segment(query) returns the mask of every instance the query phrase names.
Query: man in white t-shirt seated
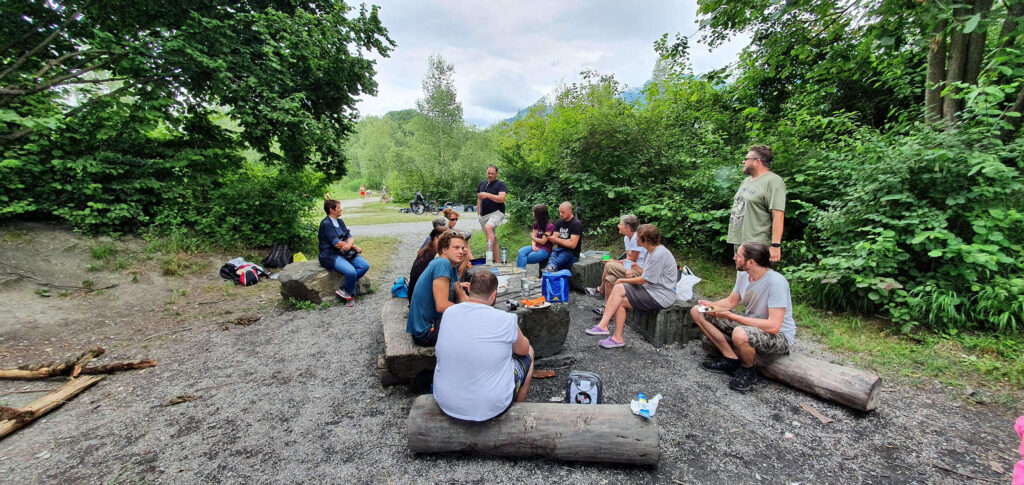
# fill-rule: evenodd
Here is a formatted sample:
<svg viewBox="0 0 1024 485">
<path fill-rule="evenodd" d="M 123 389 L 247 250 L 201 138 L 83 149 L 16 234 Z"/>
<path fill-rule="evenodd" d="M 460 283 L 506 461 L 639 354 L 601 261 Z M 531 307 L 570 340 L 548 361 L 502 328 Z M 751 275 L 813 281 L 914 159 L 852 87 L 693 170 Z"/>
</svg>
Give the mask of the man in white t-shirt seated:
<svg viewBox="0 0 1024 485">
<path fill-rule="evenodd" d="M 493 308 L 496 297 L 498 284 L 496 276 L 490 270 L 474 273 L 470 281 L 469 300 L 448 308 L 443 315 L 435 349 L 437 362 L 433 382 L 434 397 L 442 411 L 450 417 L 468 421 L 485 421 L 501 415 L 515 402 L 525 401 L 532 377 L 534 351 L 518 326 L 517 315 Z"/>
<path fill-rule="evenodd" d="M 701 363 L 702 367 L 709 371 L 734 374 L 728 386 L 736 391 L 749 391 L 757 380 L 754 364 L 757 353 L 766 354 L 787 354 L 795 338 L 796 326 L 793 317 L 790 287 L 785 277 L 770 268 L 770 251 L 768 245 L 760 242 L 746 242 L 739 247 L 734 257 L 737 276 L 733 290 L 728 297 L 714 302 L 699 300 L 699 306 L 710 307 L 707 312 L 701 312 L 698 306 L 693 307 L 691 314 L 694 321 L 710 341 L 722 353 L 723 357 Z M 743 314 L 734 313 L 730 311 L 742 302 L 746 308 Z"/>
</svg>

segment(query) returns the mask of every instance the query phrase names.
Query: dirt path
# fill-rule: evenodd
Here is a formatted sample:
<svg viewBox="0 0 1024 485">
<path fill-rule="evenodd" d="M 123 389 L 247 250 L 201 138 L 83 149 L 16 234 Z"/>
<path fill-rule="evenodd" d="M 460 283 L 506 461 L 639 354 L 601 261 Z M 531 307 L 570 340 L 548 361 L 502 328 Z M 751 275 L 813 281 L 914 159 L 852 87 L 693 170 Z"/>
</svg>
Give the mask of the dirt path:
<svg viewBox="0 0 1024 485">
<path fill-rule="evenodd" d="M 264 318 L 250 327 L 205 326 L 144 340 L 153 330 L 120 319 L 97 323 L 89 330 L 99 341 L 113 334 L 117 355 L 158 359 L 156 368 L 111 376 L 53 413 L 0 442 L 0 475 L 5 483 L 184 483 L 319 482 L 346 483 L 530 483 L 553 482 L 617 483 L 977 483 L 984 478 L 1007 484 L 1016 446 L 1011 418 L 977 405 L 966 405 L 951 399 L 942 384 L 924 390 L 886 382 L 880 410 L 864 414 L 828 403 L 764 380 L 754 392 L 740 395 L 727 389 L 725 377 L 701 371 L 699 345 L 656 350 L 627 328 L 627 348 L 609 352 L 581 332 L 595 322 L 591 309 L 598 301 L 574 293 L 571 300 L 572 324 L 564 354 L 575 359 L 572 367 L 599 372 L 605 381 L 607 403 L 626 403 L 638 391 L 665 396 L 657 417 L 661 430 L 662 460 L 656 469 L 467 456 L 416 456 L 405 448 L 405 422 L 413 394 L 403 388 L 380 389 L 375 371 L 377 354 L 384 350 L 378 310 L 391 294 L 382 290 L 359 301 L 354 309 L 337 306 L 317 311 L 284 311 L 272 305 L 258 311 Z M 43 351 L 31 336 L 43 331 L 55 358 L 77 351 L 82 343 L 68 336 L 83 331 L 75 319 L 53 330 L 54 321 L 39 318 L 33 323 L 4 323 L 0 330 L 1 364 L 10 365 L 7 355 L 27 356 L 17 343 Z M 406 271 L 429 226 L 429 222 L 403 229 L 360 227 L 360 234 L 389 230 L 401 238 L 399 252 L 390 271 L 378 273 L 376 281 L 390 281 Z M 541 402 L 561 393 L 566 366 L 555 379 L 535 381 L 529 400 Z M 124 296 L 112 303 L 90 297 L 69 301 L 98 316 L 115 310 Z M 0 395 L 15 390 L 53 388 L 57 382 L 7 382 L 0 382 Z M 249 294 L 229 301 L 232 307 L 258 308 L 260 298 L 272 299 L 275 287 L 267 285 L 268 296 Z M 798 407 L 807 401 L 837 422 L 823 426 Z M 166 408 L 163 403 L 183 393 L 200 398 Z M 0 397 L 13 405 L 36 396 L 19 394 Z M 55 300 L 32 294 L 38 312 Z M 814 343 L 800 340 L 797 351 L 819 353 Z M 16 293 L 4 284 L 4 315 Z"/>
</svg>

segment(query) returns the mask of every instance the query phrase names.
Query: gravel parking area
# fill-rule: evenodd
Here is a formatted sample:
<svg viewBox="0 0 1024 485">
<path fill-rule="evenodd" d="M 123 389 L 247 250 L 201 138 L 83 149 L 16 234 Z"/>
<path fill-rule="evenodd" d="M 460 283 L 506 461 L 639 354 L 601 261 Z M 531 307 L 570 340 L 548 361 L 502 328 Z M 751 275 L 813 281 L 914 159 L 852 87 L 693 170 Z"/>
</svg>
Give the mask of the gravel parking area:
<svg viewBox="0 0 1024 485">
<path fill-rule="evenodd" d="M 519 460 L 462 455 L 416 456 L 406 449 L 405 422 L 414 394 L 404 387 L 381 388 L 376 373 L 377 355 L 384 351 L 379 312 L 394 278 L 407 272 L 414 253 L 429 230 L 429 222 L 401 227 L 359 227 L 357 235 L 391 234 L 401 236 L 400 250 L 388 274 L 371 273 L 380 292 L 360 298 L 354 308 L 338 306 L 316 311 L 273 311 L 249 327 L 203 327 L 137 343 L 137 353 L 158 360 L 158 367 L 111 376 L 52 413 L 0 442 L 0 483 L 531 483 L 554 482 L 599 483 L 948 483 L 1009 482 L 1017 446 L 1012 417 L 954 399 L 942 384 L 923 388 L 885 381 L 879 410 L 863 414 L 763 379 L 753 392 L 742 394 L 727 389 L 727 377 L 702 371 L 698 366 L 703 357 L 697 341 L 683 347 L 656 349 L 627 328 L 625 349 L 605 350 L 582 331 L 596 323 L 596 299 L 574 293 L 571 298 L 572 324 L 562 356 L 570 357 L 573 364 L 555 368 L 556 378 L 534 381 L 529 400 L 542 403 L 563 392 L 564 378 L 572 368 L 600 373 L 605 383 L 606 403 L 628 403 L 637 391 L 664 396 L 656 417 L 661 431 L 661 462 L 654 468 L 559 462 L 541 459 Z M 16 389 L 57 387 L 55 382 L 1 383 L 0 394 Z M 795 350 L 839 362 L 812 342 L 800 340 Z M 806 402 L 836 421 L 825 426 L 799 407 Z M 185 393 L 199 398 L 169 407 L 162 404 Z M 476 223 L 465 216 L 459 224 L 474 229 Z M 31 399 L 10 395 L 13 404 Z"/>
</svg>

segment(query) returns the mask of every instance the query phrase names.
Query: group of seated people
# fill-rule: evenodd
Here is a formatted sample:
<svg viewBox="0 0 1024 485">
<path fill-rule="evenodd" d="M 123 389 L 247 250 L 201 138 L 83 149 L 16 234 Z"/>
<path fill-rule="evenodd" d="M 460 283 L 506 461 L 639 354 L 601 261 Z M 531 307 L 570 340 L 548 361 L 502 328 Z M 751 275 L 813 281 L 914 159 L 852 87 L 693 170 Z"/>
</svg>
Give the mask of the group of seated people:
<svg viewBox="0 0 1024 485">
<path fill-rule="evenodd" d="M 497 293 L 497 277 L 490 271 L 475 272 L 468 283 L 460 283 L 469 263 L 468 234 L 453 229 L 459 217 L 456 211 L 446 211 L 445 219 L 439 220 L 417 255 L 410 280 L 410 307 L 406 329 L 417 346 L 435 346 L 437 361 L 434 378 L 434 395 L 442 410 L 451 417 L 472 421 L 488 420 L 505 412 L 513 401 L 525 400 L 532 372 L 533 349 L 518 327 L 517 314 L 493 308 Z M 699 304 L 710 308 L 704 313 L 695 306 L 691 314 L 698 327 L 721 352 L 723 357 L 701 363 L 709 371 L 735 373 L 729 385 L 736 390 L 749 390 L 757 377 L 753 370 L 755 353 L 787 353 L 795 332 L 788 282 L 770 268 L 768 245 L 750 241 L 736 248 L 737 281 L 729 297 L 713 302 L 701 300 Z M 602 318 L 584 333 L 605 338 L 597 342 L 601 348 L 619 348 L 625 345 L 623 334 L 627 308 L 649 313 L 670 307 L 676 300 L 677 266 L 674 256 L 661 242 L 660 231 L 652 224 L 640 224 L 635 215 L 624 215 L 617 226 L 625 247 L 624 258 L 606 261 L 600 287 L 587 289 L 587 294 L 605 299 L 605 306 L 594 309 Z M 566 269 L 578 260 L 582 225 L 573 213 L 571 203 L 560 204 L 558 221 L 550 222 L 545 205 L 534 206 L 531 245 L 518 250 L 517 267 L 548 261 L 548 270 Z M 747 310 L 742 314 L 730 312 L 742 302 Z"/>
</svg>

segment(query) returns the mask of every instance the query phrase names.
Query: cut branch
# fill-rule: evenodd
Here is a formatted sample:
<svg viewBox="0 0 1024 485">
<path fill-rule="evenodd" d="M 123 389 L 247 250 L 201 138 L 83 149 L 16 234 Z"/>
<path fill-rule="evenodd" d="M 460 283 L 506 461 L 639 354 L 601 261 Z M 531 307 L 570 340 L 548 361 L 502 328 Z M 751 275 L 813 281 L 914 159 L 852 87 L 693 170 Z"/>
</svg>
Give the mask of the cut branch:
<svg viewBox="0 0 1024 485">
<path fill-rule="evenodd" d="M 61 363 L 52 362 L 34 366 L 27 365 L 12 369 L 0 369 L 0 378 L 17 379 L 37 379 L 63 375 L 70 375 L 75 372 L 76 368 L 101 355 L 106 351 L 101 347 L 97 347 L 86 351 L 74 358 L 70 358 Z"/>
<path fill-rule="evenodd" d="M 0 421 L 0 439 L 6 436 L 69 400 L 103 378 L 102 376 L 88 376 L 71 380 L 58 390 L 39 399 L 20 409 L 20 419 L 13 419 Z M 23 412 L 31 412 L 31 417 L 26 416 Z"/>
</svg>

